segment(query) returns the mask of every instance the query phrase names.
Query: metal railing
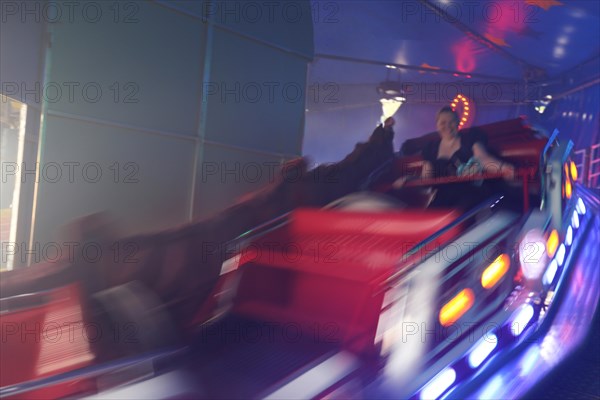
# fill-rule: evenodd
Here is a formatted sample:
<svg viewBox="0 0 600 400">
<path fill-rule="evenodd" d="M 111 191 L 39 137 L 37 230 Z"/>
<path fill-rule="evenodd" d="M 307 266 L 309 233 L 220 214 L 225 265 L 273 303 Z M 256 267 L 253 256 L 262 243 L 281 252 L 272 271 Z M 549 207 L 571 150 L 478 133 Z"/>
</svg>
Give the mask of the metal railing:
<svg viewBox="0 0 600 400">
<path fill-rule="evenodd" d="M 581 149 L 574 152 L 576 165 L 581 177 L 580 181 L 585 187 L 600 189 L 600 142 L 587 148 Z"/>
</svg>

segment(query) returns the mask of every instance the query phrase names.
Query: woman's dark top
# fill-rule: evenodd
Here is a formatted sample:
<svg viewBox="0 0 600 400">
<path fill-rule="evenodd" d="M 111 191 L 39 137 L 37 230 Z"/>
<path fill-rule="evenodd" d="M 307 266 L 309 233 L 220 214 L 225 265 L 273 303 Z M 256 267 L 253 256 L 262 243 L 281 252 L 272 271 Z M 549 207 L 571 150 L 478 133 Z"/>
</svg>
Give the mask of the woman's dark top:
<svg viewBox="0 0 600 400">
<path fill-rule="evenodd" d="M 437 159 L 441 138 L 427 144 L 423 150 L 422 155 L 424 159 L 432 164 L 434 177 L 455 176 L 460 165 L 465 164 L 473 157 L 473 152 L 472 148 L 475 143 L 479 142 L 485 147 L 487 141 L 485 135 L 482 131 L 472 129 L 459 134 L 461 142 L 460 148 L 448 159 L 444 158 Z"/>
<path fill-rule="evenodd" d="M 461 146 L 450 158 L 437 158 L 441 139 L 431 142 L 423 149 L 422 154 L 423 158 L 432 164 L 434 177 L 456 176 L 458 168 L 462 165 L 467 163 L 473 156 L 472 146 L 479 141 L 485 148 L 487 141 L 484 133 L 476 129 L 472 129 L 468 131 L 460 133 Z M 433 208 L 444 208 L 455 207 L 468 209 L 484 199 L 488 194 L 486 188 L 475 187 L 469 182 L 439 185 L 436 196 L 430 205 Z"/>
</svg>

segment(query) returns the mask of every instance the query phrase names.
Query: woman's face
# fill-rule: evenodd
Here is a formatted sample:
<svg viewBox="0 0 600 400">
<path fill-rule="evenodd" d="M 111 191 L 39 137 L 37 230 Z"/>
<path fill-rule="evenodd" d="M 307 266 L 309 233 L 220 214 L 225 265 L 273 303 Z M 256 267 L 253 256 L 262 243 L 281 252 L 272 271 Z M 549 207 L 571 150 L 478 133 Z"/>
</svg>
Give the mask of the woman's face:
<svg viewBox="0 0 600 400">
<path fill-rule="evenodd" d="M 451 113 L 444 112 L 439 115 L 436 124 L 437 130 L 442 137 L 448 137 L 453 136 L 457 133 L 458 127 L 458 123 L 454 117 Z"/>
</svg>

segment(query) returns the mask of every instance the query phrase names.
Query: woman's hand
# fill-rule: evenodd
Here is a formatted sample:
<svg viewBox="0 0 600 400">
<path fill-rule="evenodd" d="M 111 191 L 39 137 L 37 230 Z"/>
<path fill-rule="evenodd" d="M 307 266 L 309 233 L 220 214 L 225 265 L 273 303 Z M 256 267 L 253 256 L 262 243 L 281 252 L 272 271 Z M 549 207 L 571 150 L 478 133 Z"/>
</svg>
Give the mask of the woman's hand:
<svg viewBox="0 0 600 400">
<path fill-rule="evenodd" d="M 516 174 L 516 170 L 514 166 L 511 164 L 507 163 L 503 163 L 500 168 L 500 171 L 504 179 L 508 180 L 512 180 L 514 179 Z"/>
<path fill-rule="evenodd" d="M 483 172 L 482 167 L 478 160 L 474 159 L 470 159 L 464 166 L 460 167 L 459 168 L 459 176 L 472 176 L 476 175 L 484 173 Z"/>
<path fill-rule="evenodd" d="M 393 127 L 394 123 L 395 125 L 395 121 L 392 117 L 388 117 L 384 122 L 384 127 L 385 129 Z"/>
<path fill-rule="evenodd" d="M 406 182 L 409 178 L 408 176 L 404 176 L 399 178 L 392 183 L 392 187 L 395 189 L 400 189 L 404 186 Z"/>
</svg>

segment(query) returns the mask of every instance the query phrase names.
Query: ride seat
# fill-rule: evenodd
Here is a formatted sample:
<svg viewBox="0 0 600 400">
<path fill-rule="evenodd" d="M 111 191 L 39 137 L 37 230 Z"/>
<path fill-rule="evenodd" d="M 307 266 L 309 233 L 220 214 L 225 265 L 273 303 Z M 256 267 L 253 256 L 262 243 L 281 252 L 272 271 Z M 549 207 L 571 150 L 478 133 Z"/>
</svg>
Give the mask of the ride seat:
<svg viewBox="0 0 600 400">
<path fill-rule="evenodd" d="M 450 229 L 423 249 L 421 254 L 404 257 L 409 250 L 456 219 L 459 213 L 447 210 L 403 211 L 376 213 L 336 211 L 316 209 L 300 209 L 294 211 L 289 225 L 258 241 L 248 263 L 240 266 L 241 277 L 234 305 L 235 312 L 263 320 L 299 324 L 310 329 L 320 329 L 327 332 L 327 339 L 343 344 L 354 351 L 366 351 L 373 347 L 373 337 L 383 301 L 383 291 L 379 290 L 389 275 L 418 257 L 424 258 L 460 231 L 460 227 Z M 285 250 L 293 247 L 294 251 L 286 255 Z"/>
</svg>

